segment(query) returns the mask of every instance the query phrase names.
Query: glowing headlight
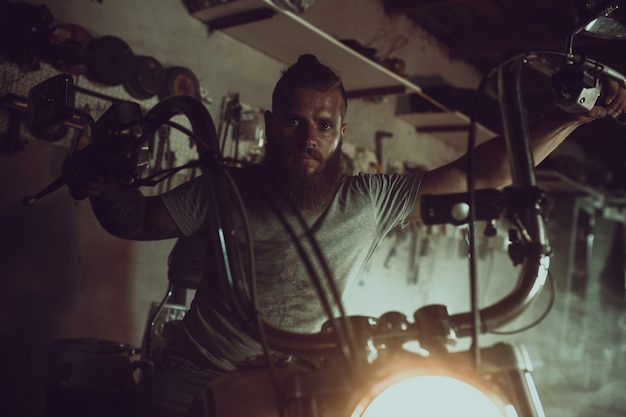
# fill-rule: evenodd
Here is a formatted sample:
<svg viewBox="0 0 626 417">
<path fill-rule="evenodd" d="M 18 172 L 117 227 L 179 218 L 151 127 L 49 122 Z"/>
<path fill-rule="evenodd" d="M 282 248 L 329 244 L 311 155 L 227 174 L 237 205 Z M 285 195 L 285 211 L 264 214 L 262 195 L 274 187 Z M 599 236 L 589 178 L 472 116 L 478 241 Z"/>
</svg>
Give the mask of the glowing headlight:
<svg viewBox="0 0 626 417">
<path fill-rule="evenodd" d="M 376 387 L 368 398 L 357 407 L 351 417 L 412 417 L 416 416 L 435 417 L 460 417 L 464 416 L 471 417 L 477 416 L 486 417 L 518 416 L 513 407 L 508 407 L 497 397 L 485 394 L 480 390 L 466 382 L 448 376 L 432 375 L 422 375 L 408 378 L 395 383 Z"/>
</svg>

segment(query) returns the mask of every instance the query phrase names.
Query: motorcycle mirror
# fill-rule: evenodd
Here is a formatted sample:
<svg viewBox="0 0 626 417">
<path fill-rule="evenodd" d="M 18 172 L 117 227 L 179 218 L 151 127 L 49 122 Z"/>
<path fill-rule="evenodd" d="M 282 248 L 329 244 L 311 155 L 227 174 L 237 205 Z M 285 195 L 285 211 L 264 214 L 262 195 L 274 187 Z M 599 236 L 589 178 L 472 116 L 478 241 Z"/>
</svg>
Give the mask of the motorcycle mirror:
<svg viewBox="0 0 626 417">
<path fill-rule="evenodd" d="M 622 39 L 626 38 L 626 1 L 622 0 L 613 0 L 609 1 L 603 0 L 576 0 L 574 5 L 576 14 L 580 25 L 575 32 L 602 39 Z"/>
<path fill-rule="evenodd" d="M 75 103 L 75 98 L 73 78 L 67 74 L 59 74 L 40 83 L 29 90 L 28 97 L 27 120 L 30 129 L 37 131 L 51 128 L 67 122 L 73 118 Z"/>
</svg>

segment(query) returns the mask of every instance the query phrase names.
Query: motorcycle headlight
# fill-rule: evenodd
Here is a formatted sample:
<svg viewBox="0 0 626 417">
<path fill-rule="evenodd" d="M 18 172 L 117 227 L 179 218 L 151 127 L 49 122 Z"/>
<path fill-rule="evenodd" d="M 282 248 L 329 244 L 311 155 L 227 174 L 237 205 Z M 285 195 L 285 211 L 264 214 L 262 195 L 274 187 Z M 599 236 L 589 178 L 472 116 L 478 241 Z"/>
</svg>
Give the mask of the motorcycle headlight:
<svg viewBox="0 0 626 417">
<path fill-rule="evenodd" d="M 530 373 L 531 369 L 523 350 L 511 345 L 499 344 L 482 350 L 481 372 L 474 371 L 468 352 L 460 352 L 437 357 L 427 357 L 411 354 L 395 355 L 391 358 L 379 358 L 379 362 L 349 371 L 341 365 L 318 369 L 303 368 L 295 363 L 287 363 L 276 367 L 276 384 L 280 389 L 279 396 L 273 388 L 272 378 L 267 370 L 258 368 L 228 373 L 215 379 L 201 392 L 190 416 L 197 417 L 238 417 L 244 415 L 258 417 L 431 417 L 545 417 Z"/>
<path fill-rule="evenodd" d="M 475 386 L 466 381 L 449 376 L 439 375 L 418 375 L 400 378 L 396 377 L 391 380 L 377 384 L 363 399 L 356 408 L 351 417 L 381 417 L 385 416 L 406 417 L 422 416 L 427 417 L 472 416 L 493 417 L 511 417 L 518 416 L 513 407 L 504 403 L 499 397 Z"/>
</svg>

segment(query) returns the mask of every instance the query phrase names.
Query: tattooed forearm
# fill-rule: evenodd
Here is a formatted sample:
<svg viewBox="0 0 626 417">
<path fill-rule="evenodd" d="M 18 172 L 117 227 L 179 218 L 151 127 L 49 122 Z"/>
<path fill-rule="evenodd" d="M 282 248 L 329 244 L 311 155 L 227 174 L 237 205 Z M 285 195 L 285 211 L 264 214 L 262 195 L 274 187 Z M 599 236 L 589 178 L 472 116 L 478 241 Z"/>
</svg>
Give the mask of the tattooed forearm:
<svg viewBox="0 0 626 417">
<path fill-rule="evenodd" d="M 116 236 L 127 238 L 131 238 L 138 233 L 141 228 L 143 222 L 145 211 L 145 198 L 138 189 L 132 188 L 123 188 L 119 186 L 109 186 L 105 192 L 98 196 L 91 198 L 91 203 L 94 213 L 101 224 L 108 232 Z"/>
<path fill-rule="evenodd" d="M 99 195 L 90 199 L 93 211 L 101 225 L 111 234 L 123 238 L 137 240 L 153 240 L 180 237 L 182 234 L 169 214 L 159 197 L 144 197 L 138 189 L 120 186 L 116 183 L 109 183 L 104 191 Z"/>
</svg>

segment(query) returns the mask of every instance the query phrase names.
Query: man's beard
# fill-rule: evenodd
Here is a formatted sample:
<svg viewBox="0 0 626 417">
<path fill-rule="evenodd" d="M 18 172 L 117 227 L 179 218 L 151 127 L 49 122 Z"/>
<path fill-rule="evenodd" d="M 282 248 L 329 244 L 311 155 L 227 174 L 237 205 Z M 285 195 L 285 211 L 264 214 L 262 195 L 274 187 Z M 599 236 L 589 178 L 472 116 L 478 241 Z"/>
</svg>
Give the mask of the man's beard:
<svg viewBox="0 0 626 417">
<path fill-rule="evenodd" d="M 290 200 L 303 214 L 317 214 L 326 207 L 335 193 L 342 174 L 341 163 L 341 156 L 342 152 L 340 143 L 336 150 L 322 164 L 320 168 L 312 173 L 308 173 L 304 167 L 291 165 L 286 163 L 286 158 L 282 155 L 280 150 L 275 150 L 269 145 L 266 150 L 265 164 L 272 173 L 274 178 L 279 184 Z"/>
</svg>

